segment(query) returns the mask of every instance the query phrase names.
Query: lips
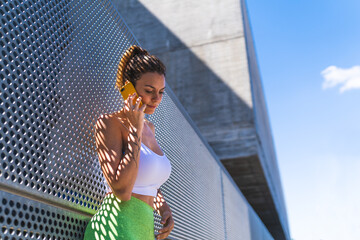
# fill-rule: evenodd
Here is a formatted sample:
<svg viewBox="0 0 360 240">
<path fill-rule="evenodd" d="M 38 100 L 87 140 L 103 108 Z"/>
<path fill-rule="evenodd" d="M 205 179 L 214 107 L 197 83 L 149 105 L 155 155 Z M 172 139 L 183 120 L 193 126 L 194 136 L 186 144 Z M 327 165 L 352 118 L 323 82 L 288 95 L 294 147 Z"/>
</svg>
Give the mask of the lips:
<svg viewBox="0 0 360 240">
<path fill-rule="evenodd" d="M 147 105 L 147 107 L 154 108 L 156 108 L 156 106 Z"/>
</svg>

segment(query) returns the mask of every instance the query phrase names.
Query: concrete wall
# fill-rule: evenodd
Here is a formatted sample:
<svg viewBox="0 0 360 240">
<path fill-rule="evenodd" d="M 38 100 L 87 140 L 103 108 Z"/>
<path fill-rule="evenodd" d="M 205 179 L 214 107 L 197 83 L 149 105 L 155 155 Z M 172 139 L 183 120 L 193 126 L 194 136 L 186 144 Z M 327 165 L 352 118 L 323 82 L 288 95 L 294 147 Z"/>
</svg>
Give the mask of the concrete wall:
<svg viewBox="0 0 360 240">
<path fill-rule="evenodd" d="M 229 158 L 256 154 L 256 135 L 254 127 L 253 102 L 248 68 L 241 10 L 239 1 L 212 1 L 210 5 L 208 1 L 154 1 L 113 1 L 115 5 L 140 43 L 154 54 L 160 57 L 167 64 L 167 80 L 178 98 L 220 158 Z"/>
<path fill-rule="evenodd" d="M 242 1 L 242 10 L 244 18 L 244 24 L 246 45 L 250 77 L 252 83 L 252 87 L 254 107 L 255 125 L 258 135 L 258 146 L 259 152 L 258 156 L 263 167 L 269 170 L 263 171 L 271 189 L 274 206 L 279 215 L 278 219 L 286 236 L 290 236 L 286 208 L 285 203 L 278 165 L 277 162 L 276 153 L 269 120 L 266 103 L 263 91 L 257 60 L 254 43 L 252 36 L 250 24 L 245 1 Z"/>
</svg>

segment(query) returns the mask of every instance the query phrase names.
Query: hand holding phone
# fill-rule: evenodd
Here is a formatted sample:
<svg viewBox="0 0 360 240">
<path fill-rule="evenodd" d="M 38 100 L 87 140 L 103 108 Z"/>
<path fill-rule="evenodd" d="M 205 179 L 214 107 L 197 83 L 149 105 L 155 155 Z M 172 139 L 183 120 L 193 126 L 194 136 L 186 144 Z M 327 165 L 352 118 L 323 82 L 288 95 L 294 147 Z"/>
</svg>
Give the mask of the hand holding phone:
<svg viewBox="0 0 360 240">
<path fill-rule="evenodd" d="M 134 99 L 133 100 L 133 105 L 135 105 L 136 101 L 137 98 L 139 97 L 136 91 L 134 86 L 130 81 L 126 81 L 124 86 L 120 89 L 121 94 L 124 100 L 125 100 L 130 96 L 128 95 L 133 95 L 131 94 L 136 93 L 136 95 Z M 139 109 L 142 105 L 142 102 L 140 102 Z"/>
</svg>

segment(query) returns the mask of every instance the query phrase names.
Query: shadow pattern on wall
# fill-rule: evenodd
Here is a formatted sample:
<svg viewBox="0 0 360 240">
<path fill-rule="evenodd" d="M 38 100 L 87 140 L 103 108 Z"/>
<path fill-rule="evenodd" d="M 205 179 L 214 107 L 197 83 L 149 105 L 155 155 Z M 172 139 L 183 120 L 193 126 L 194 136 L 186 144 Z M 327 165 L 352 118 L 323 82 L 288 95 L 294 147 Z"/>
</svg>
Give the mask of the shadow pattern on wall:
<svg viewBox="0 0 360 240">
<path fill-rule="evenodd" d="M 0 11 L 1 24 L 0 37 L 2 60 L 0 64 L 1 88 L 1 103 L 0 107 L 1 127 L 0 150 L 2 162 L 0 166 L 0 199 L 3 205 L 0 209 L 1 239 L 82 239 L 87 222 L 100 206 L 105 194 L 109 189 L 101 172 L 95 149 L 94 129 L 96 120 L 101 114 L 115 112 L 124 104 L 120 94 L 114 87 L 116 68 L 122 54 L 131 44 L 138 43 L 110 1 L 101 0 L 97 1 L 84 0 L 76 1 L 14 1 L 1 2 Z M 236 239 L 240 236 L 245 239 L 272 239 L 270 234 L 247 202 L 226 170 L 199 132 L 194 124 L 169 87 L 155 115 L 147 116 L 156 126 L 156 137 L 161 147 L 172 163 L 172 173 L 169 180 L 160 188 L 172 210 L 176 225 L 169 239 Z M 162 227 L 159 216 L 155 214 L 155 231 Z"/>
</svg>

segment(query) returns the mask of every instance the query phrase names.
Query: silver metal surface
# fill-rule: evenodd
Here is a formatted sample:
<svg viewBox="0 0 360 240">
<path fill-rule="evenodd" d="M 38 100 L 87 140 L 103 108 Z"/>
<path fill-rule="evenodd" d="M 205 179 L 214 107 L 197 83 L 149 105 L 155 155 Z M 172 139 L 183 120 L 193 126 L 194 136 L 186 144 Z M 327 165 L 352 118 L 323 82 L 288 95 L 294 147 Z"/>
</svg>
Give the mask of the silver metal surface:
<svg viewBox="0 0 360 240">
<path fill-rule="evenodd" d="M 114 88 L 117 64 L 126 48 L 138 42 L 109 1 L 91 1 L 87 0 L 73 1 L 21 1 L 13 0 L 0 2 L 0 44 L 1 50 L 0 75 L 1 79 L 0 112 L 1 123 L 0 150 L 1 157 L 0 174 L 0 193 L 2 204 L 0 209 L 1 239 L 81 239 L 87 222 L 100 206 L 108 187 L 102 174 L 95 149 L 94 129 L 96 120 L 101 114 L 117 111 L 124 105 L 120 93 Z M 237 210 L 238 204 L 247 209 L 251 209 L 222 165 L 177 100 L 169 85 L 162 102 L 154 115 L 145 116 L 156 125 L 156 138 L 172 164 L 172 173 L 169 179 L 161 188 L 165 198 L 172 210 L 176 226 L 170 235 L 170 239 L 236 239 L 238 228 L 257 216 L 249 210 L 247 216 L 242 216 L 242 212 Z M 251 226 L 266 232 L 266 228 L 259 221 Z M 159 216 L 155 214 L 156 231 L 162 227 Z M 238 218 L 243 218 L 245 222 L 239 222 Z"/>
<path fill-rule="evenodd" d="M 28 239 L 82 239 L 83 233 L 89 218 L 75 213 L 54 207 L 35 201 L 5 192 L 0 191 L 0 200 L 1 204 L 0 211 L 0 218 L 1 226 L 0 239 L 6 240 L 7 239 L 17 240 Z"/>
</svg>

